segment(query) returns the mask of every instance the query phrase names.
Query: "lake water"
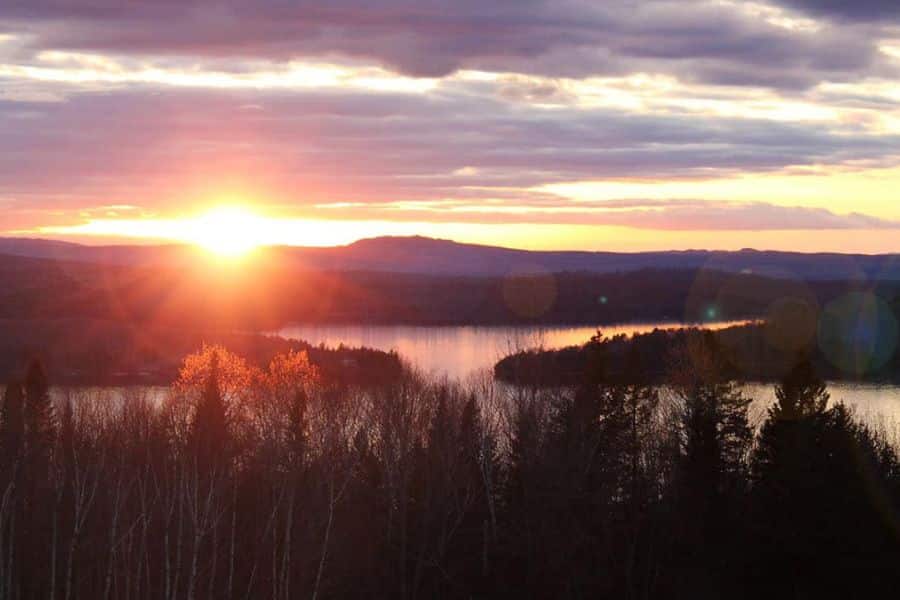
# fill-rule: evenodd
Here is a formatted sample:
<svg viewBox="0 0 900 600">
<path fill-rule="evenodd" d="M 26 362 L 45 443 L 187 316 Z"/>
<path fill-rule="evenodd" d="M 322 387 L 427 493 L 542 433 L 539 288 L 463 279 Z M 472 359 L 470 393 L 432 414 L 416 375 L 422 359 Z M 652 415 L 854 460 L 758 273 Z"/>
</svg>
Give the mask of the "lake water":
<svg viewBox="0 0 900 600">
<path fill-rule="evenodd" d="M 314 345 L 322 344 L 335 347 L 341 344 L 352 347 L 364 346 L 386 351 L 395 351 L 412 365 L 427 373 L 461 379 L 481 370 L 490 369 L 502 358 L 516 351 L 534 348 L 554 349 L 586 343 L 600 329 L 607 338 L 621 334 L 630 335 L 649 332 L 655 329 L 674 329 L 684 325 L 669 322 L 601 326 L 541 326 L 519 327 L 364 325 L 292 325 L 271 333 L 290 339 L 304 340 Z M 743 321 L 705 325 L 716 329 L 743 323 Z"/>
<path fill-rule="evenodd" d="M 498 360 L 512 351 L 534 347 L 555 348 L 586 343 L 596 332 L 596 327 L 511 327 L 335 326 L 296 325 L 274 332 L 285 337 L 305 340 L 313 344 L 363 346 L 396 351 L 413 365 L 426 372 L 462 379 L 481 370 L 490 369 Z M 842 401 L 849 405 L 867 422 L 892 430 L 900 443 L 900 387 L 852 383 L 829 383 L 829 391 L 834 402 Z M 167 387 L 130 387 L 84 388 L 60 388 L 53 391 L 57 398 L 68 396 L 75 400 L 84 396 L 98 397 L 112 401 L 126 401 L 139 396 L 161 402 L 167 392 Z M 775 400 L 773 385 L 746 384 L 743 391 L 754 400 L 750 416 L 759 423 L 764 418 L 765 408 Z M 601 328 L 606 336 L 647 332 L 657 328 L 679 327 L 669 322 L 610 326 Z M 724 323 L 713 326 L 719 328 L 735 324 Z"/>
<path fill-rule="evenodd" d="M 850 383 L 839 383 L 831 382 L 828 387 L 833 402 L 845 402 L 866 423 L 885 430 L 900 447 L 900 387 Z M 103 403 L 121 403 L 140 399 L 156 403 L 162 403 L 169 391 L 167 387 L 154 386 L 118 386 L 114 387 L 56 387 L 51 389 L 51 396 L 58 401 L 67 400 L 74 402 L 88 398 Z M 773 385 L 755 384 L 745 384 L 742 388 L 745 395 L 753 400 L 749 410 L 751 423 L 757 427 L 765 420 L 766 410 L 775 400 Z"/>
<path fill-rule="evenodd" d="M 292 325 L 273 333 L 288 338 L 305 340 L 315 345 L 338 346 L 364 346 L 398 353 L 411 364 L 428 373 L 462 379 L 485 369 L 491 369 L 497 361 L 512 352 L 533 347 L 551 349 L 583 344 L 595 334 L 598 327 L 580 326 L 504 327 L 446 326 L 334 325 Z M 833 401 L 843 401 L 854 408 L 867 422 L 896 429 L 900 423 L 900 387 L 847 383 L 830 383 L 829 388 Z M 772 385 L 748 384 L 744 387 L 746 394 L 755 399 L 750 415 L 760 421 L 764 418 L 765 408 L 774 401 L 774 389 Z M 650 332 L 655 329 L 673 329 L 684 325 L 669 323 L 642 323 L 599 327 L 606 337 Z M 729 322 L 705 325 L 716 330 L 743 322 Z"/>
<path fill-rule="evenodd" d="M 900 443 L 900 387 L 872 384 L 837 382 L 828 382 L 828 391 L 831 397 L 830 405 L 842 401 L 859 416 L 862 421 L 878 428 L 884 428 L 896 442 Z M 766 409 L 775 402 L 774 386 L 763 384 L 747 384 L 743 386 L 744 395 L 755 400 L 750 408 L 750 421 L 757 425 L 765 419 Z"/>
</svg>

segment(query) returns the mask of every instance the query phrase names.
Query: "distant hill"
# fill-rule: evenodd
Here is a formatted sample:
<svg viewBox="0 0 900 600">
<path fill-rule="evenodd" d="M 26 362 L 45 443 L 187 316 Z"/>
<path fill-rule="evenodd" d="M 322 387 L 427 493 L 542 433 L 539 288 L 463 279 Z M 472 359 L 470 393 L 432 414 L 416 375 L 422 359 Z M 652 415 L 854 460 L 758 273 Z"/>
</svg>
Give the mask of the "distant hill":
<svg viewBox="0 0 900 600">
<path fill-rule="evenodd" d="M 675 270 L 700 269 L 814 280 L 900 280 L 900 255 L 869 255 L 826 253 L 812 254 L 749 250 L 733 252 L 699 250 L 631 253 L 569 251 L 531 251 L 467 244 L 421 237 L 383 237 L 363 240 L 344 246 L 327 248 L 275 247 L 266 249 L 266 258 L 279 265 L 302 269 L 341 272 L 358 271 L 459 276 L 498 276 L 533 271 L 601 273 L 626 272 L 648 269 Z M 0 254 L 67 261 L 125 265 L 175 265 L 195 259 L 198 251 L 192 247 L 175 245 L 149 246 L 91 246 L 36 239 L 0 238 Z"/>
<path fill-rule="evenodd" d="M 95 246 L 50 240 L 27 238 L 0 238 L 0 255 L 47 259 L 65 262 L 75 262 L 128 265 L 162 265 L 188 261 L 196 257 L 199 251 L 195 247 L 174 244 L 162 245 L 111 245 Z"/>
</svg>

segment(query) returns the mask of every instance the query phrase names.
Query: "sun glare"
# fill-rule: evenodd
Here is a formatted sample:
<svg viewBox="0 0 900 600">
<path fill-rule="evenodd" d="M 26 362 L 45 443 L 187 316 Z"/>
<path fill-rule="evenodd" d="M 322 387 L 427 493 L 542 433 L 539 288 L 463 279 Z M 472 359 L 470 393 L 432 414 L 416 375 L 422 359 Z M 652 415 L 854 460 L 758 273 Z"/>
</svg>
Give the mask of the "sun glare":
<svg viewBox="0 0 900 600">
<path fill-rule="evenodd" d="M 218 207 L 193 220 L 192 225 L 193 231 L 189 232 L 190 241 L 222 257 L 234 258 L 243 256 L 265 243 L 265 228 L 261 226 L 260 218 L 244 208 L 238 207 Z"/>
</svg>

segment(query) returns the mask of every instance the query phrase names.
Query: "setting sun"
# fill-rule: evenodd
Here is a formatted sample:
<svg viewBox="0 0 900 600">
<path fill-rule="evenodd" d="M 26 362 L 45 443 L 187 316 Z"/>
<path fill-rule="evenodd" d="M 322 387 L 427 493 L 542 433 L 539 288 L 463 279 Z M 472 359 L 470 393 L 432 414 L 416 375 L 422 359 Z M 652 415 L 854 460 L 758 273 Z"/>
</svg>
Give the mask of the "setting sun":
<svg viewBox="0 0 900 600">
<path fill-rule="evenodd" d="M 262 219 L 245 208 L 239 207 L 225 206 L 216 208 L 203 215 L 191 221 L 191 230 L 187 237 L 193 243 L 223 257 L 237 257 L 242 256 L 265 243 L 265 227 L 261 225 Z"/>
</svg>

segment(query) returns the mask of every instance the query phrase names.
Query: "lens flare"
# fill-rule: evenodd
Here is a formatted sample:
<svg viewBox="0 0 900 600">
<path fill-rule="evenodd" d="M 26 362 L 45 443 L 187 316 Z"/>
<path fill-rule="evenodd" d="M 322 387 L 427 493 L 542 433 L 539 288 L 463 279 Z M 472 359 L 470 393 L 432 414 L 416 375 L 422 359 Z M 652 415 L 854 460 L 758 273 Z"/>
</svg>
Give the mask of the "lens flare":
<svg viewBox="0 0 900 600">
<path fill-rule="evenodd" d="M 833 301 L 826 306 L 820 319 L 818 331 L 819 346 L 829 361 L 843 372 L 851 376 L 864 376 L 876 372 L 889 363 L 896 351 L 900 337 L 900 326 L 891 308 L 883 299 L 870 292 L 851 292 Z"/>
</svg>

